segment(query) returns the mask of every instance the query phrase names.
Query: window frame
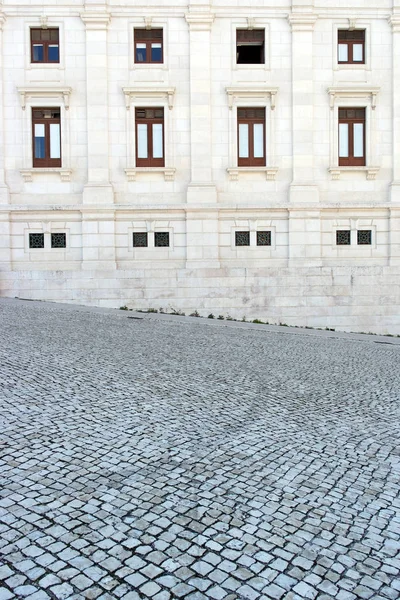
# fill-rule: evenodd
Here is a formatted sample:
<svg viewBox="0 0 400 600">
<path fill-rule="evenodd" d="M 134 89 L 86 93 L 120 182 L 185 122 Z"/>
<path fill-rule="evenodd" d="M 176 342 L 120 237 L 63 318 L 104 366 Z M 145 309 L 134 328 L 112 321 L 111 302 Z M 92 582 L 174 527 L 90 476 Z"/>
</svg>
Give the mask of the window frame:
<svg viewBox="0 0 400 600">
<path fill-rule="evenodd" d="M 266 46 L 266 32 L 264 27 L 248 28 L 250 27 L 236 27 L 235 49 L 236 53 L 236 58 L 235 62 L 237 66 L 247 66 L 251 67 L 256 65 L 258 66 L 260 65 L 265 66 Z M 256 46 L 261 48 L 260 53 L 260 57 L 262 59 L 258 62 L 249 63 L 245 62 L 238 62 L 238 46 L 247 46 Z M 238 39 L 239 37 L 239 33 L 247 33 L 249 38 L 254 36 L 253 32 L 263 32 L 263 40 L 262 44 L 258 44 L 254 41 L 248 41 L 248 43 L 241 43 L 245 41 L 245 40 L 242 41 Z"/>
<path fill-rule="evenodd" d="M 371 43 L 373 24 L 372 20 L 357 19 L 353 20 L 349 19 L 342 19 L 332 23 L 332 66 L 334 72 L 341 71 L 340 78 L 344 77 L 344 81 L 348 81 L 349 84 L 354 83 L 354 75 L 351 71 L 358 70 L 366 70 L 371 71 L 372 67 L 371 59 L 372 51 L 372 47 Z M 338 61 L 338 30 L 347 30 L 354 27 L 356 29 L 361 29 L 365 31 L 364 58 L 364 63 L 346 63 Z M 347 78 L 346 71 L 350 71 Z"/>
<path fill-rule="evenodd" d="M 60 27 L 34 27 L 30 26 L 29 30 L 30 48 L 30 63 L 34 65 L 43 65 L 47 64 L 54 65 L 59 65 L 61 61 L 60 50 Z M 40 45 L 43 45 L 43 51 L 44 59 L 41 61 L 34 61 L 34 50 L 35 41 L 32 35 L 34 31 L 57 31 L 58 33 L 57 48 L 58 46 L 58 60 L 54 61 L 49 59 L 49 46 L 56 45 L 52 40 L 40 40 Z"/>
<path fill-rule="evenodd" d="M 338 106 L 338 166 L 341 167 L 351 166 L 360 167 L 365 167 L 367 163 L 366 160 L 366 136 L 367 116 L 365 107 L 356 107 Z M 363 125 L 363 153 L 362 157 L 354 157 L 354 125 L 361 124 Z M 340 157 L 340 125 L 347 124 L 348 126 L 348 134 L 347 138 L 348 148 L 348 157 Z M 340 117 L 340 111 L 363 111 L 364 117 Z"/>
<path fill-rule="evenodd" d="M 133 54 L 134 52 L 133 60 L 135 65 L 164 65 L 164 27 L 151 27 L 151 29 L 147 29 L 146 27 L 140 27 L 134 26 L 133 31 Z M 140 39 L 141 35 L 137 33 L 141 31 L 146 32 L 155 32 L 161 31 L 161 60 L 151 60 L 151 47 L 152 43 L 159 43 L 159 39 L 155 37 L 153 39 L 149 34 L 149 39 Z M 137 43 L 146 43 L 146 61 L 138 61 L 136 54 L 136 47 Z M 145 38 L 147 37 L 143 36 Z"/>
<path fill-rule="evenodd" d="M 61 116 L 61 107 L 41 107 L 31 107 L 32 141 L 32 164 L 33 168 L 62 168 L 62 139 Z M 45 158 L 35 158 L 35 126 L 40 124 L 43 124 L 45 128 Z M 50 124 L 55 124 L 59 125 L 60 137 L 60 158 L 50 158 L 51 146 Z M 34 111 L 54 111 L 59 110 L 59 118 L 34 117 Z"/>
<path fill-rule="evenodd" d="M 361 28 L 353 29 L 337 28 L 337 62 L 339 66 L 346 65 L 355 65 L 357 66 L 366 64 L 366 28 Z M 339 37 L 341 32 L 348 33 L 352 33 L 353 31 L 358 32 L 363 32 L 363 37 L 362 41 L 356 40 L 340 40 Z M 362 61 L 354 61 L 354 51 L 353 49 L 354 45 L 362 45 Z M 341 61 L 339 58 L 339 45 L 347 45 L 347 55 L 348 57 L 346 61 Z"/>
<path fill-rule="evenodd" d="M 137 167 L 165 167 L 165 110 L 163 106 L 154 107 L 144 106 L 136 106 L 134 111 L 135 127 L 135 161 Z M 140 158 L 138 155 L 139 146 L 138 141 L 138 124 L 147 124 L 147 158 Z M 160 124 L 162 125 L 162 158 L 154 158 L 153 155 L 154 151 L 153 144 L 153 125 Z M 163 117 L 145 117 L 138 122 L 138 112 L 143 110 L 148 111 L 152 111 L 163 110 Z"/>
<path fill-rule="evenodd" d="M 237 161 L 238 167 L 266 167 L 267 162 L 266 139 L 266 111 L 265 107 L 238 107 L 236 109 L 237 131 Z M 261 124 L 263 125 L 263 157 L 254 157 L 254 125 Z M 239 153 L 240 151 L 240 125 L 247 124 L 248 126 L 248 150 L 249 156 L 248 158 L 240 157 Z M 259 111 L 263 111 L 264 115 L 264 118 L 252 117 L 240 117 L 239 115 L 240 111 L 252 111 L 250 110 Z"/>
</svg>

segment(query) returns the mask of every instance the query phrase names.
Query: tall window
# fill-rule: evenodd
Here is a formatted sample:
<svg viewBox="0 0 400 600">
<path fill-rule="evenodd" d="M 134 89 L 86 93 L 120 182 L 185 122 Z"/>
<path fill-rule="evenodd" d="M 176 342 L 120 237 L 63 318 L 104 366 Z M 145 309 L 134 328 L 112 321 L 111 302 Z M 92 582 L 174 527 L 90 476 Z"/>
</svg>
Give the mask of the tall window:
<svg viewBox="0 0 400 600">
<path fill-rule="evenodd" d="M 238 166 L 266 166 L 265 147 L 265 108 L 238 108 Z"/>
<path fill-rule="evenodd" d="M 365 64 L 365 30 L 338 30 L 338 64 Z"/>
<path fill-rule="evenodd" d="M 163 63 L 163 29 L 152 29 L 148 30 L 144 29 L 134 29 L 135 53 L 135 63 Z"/>
<path fill-rule="evenodd" d="M 339 166 L 365 166 L 366 162 L 365 151 L 365 108 L 339 108 Z"/>
<path fill-rule="evenodd" d="M 164 108 L 136 108 L 135 112 L 136 126 L 136 166 L 153 167 L 164 166 Z"/>
<path fill-rule="evenodd" d="M 236 29 L 236 60 L 237 64 L 264 64 L 265 60 L 265 54 L 264 50 L 265 42 L 265 29 L 254 29 L 250 30 L 246 29 Z"/>
<path fill-rule="evenodd" d="M 60 113 L 60 108 L 32 108 L 32 126 L 33 148 L 33 167 L 61 167 L 61 136 Z"/>
<path fill-rule="evenodd" d="M 37 28 L 31 28 L 31 63 L 59 63 L 59 28 L 53 28 L 43 29 Z"/>
</svg>

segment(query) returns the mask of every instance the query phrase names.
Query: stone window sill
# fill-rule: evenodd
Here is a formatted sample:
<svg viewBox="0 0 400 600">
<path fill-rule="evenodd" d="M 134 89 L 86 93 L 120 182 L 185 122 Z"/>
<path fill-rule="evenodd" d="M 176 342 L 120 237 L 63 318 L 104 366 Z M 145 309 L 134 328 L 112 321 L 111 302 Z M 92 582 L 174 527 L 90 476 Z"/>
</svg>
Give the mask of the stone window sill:
<svg viewBox="0 0 400 600">
<path fill-rule="evenodd" d="M 278 171 L 278 167 L 236 167 L 232 168 L 228 168 L 227 170 L 229 177 L 231 181 L 238 181 L 240 174 L 247 173 L 265 173 L 266 179 L 269 181 L 273 181 L 276 179 L 276 175 Z"/>
<path fill-rule="evenodd" d="M 331 180 L 339 180 L 342 173 L 351 172 L 349 173 L 356 172 L 366 172 L 366 180 L 375 180 L 376 176 L 380 169 L 379 167 L 367 166 L 363 166 L 359 167 L 355 166 L 335 166 L 328 169 L 331 175 Z"/>
<path fill-rule="evenodd" d="M 174 181 L 176 169 L 167 167 L 135 167 L 125 169 L 126 174 L 129 182 L 133 182 L 137 180 L 135 179 L 142 174 L 148 174 L 159 173 L 164 174 L 164 179 L 169 182 Z"/>
<path fill-rule="evenodd" d="M 72 169 L 62 168 L 30 168 L 28 169 L 21 169 L 20 173 L 23 178 L 25 182 L 33 182 L 33 175 L 44 174 L 59 174 L 60 178 L 62 182 L 70 182 L 71 180 Z"/>
</svg>

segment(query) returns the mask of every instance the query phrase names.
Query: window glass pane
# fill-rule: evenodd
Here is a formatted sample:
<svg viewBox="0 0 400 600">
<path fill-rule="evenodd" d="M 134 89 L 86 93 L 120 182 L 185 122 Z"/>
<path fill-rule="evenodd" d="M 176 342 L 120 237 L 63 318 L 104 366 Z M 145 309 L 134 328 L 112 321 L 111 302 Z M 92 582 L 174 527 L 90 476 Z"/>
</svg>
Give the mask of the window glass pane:
<svg viewBox="0 0 400 600">
<path fill-rule="evenodd" d="M 348 60 L 348 45 L 346 44 L 339 44 L 338 47 L 338 61 L 341 62 L 347 62 Z"/>
<path fill-rule="evenodd" d="M 43 45 L 35 44 L 33 46 L 33 61 L 38 62 L 43 62 L 44 58 L 44 56 Z"/>
<path fill-rule="evenodd" d="M 260 158 L 264 157 L 264 128 L 263 124 L 254 124 L 253 134 L 254 150 L 254 158 Z"/>
<path fill-rule="evenodd" d="M 58 45 L 49 45 L 48 48 L 48 60 L 52 62 L 58 62 L 59 60 L 59 49 Z"/>
<path fill-rule="evenodd" d="M 353 125 L 354 147 L 354 158 L 360 158 L 364 156 L 364 125 L 361 123 L 356 123 Z"/>
<path fill-rule="evenodd" d="M 153 158 L 163 158 L 163 124 L 152 124 L 153 146 Z"/>
<path fill-rule="evenodd" d="M 249 128 L 248 124 L 239 124 L 239 158 L 249 158 Z"/>
<path fill-rule="evenodd" d="M 58 159 L 61 157 L 60 134 L 60 124 L 50 124 L 50 158 Z"/>
<path fill-rule="evenodd" d="M 148 158 L 148 147 L 147 124 L 137 124 L 137 134 L 138 138 L 137 140 L 138 154 L 138 158 Z"/>
<path fill-rule="evenodd" d="M 349 155 L 348 124 L 343 123 L 339 123 L 339 157 L 348 157 Z"/>
<path fill-rule="evenodd" d="M 141 43 L 137 43 L 136 46 L 136 62 L 145 62 L 146 60 L 146 44 Z"/>
<path fill-rule="evenodd" d="M 152 43 L 151 46 L 151 60 L 155 62 L 160 62 L 162 59 L 162 47 L 161 43 Z"/>
<path fill-rule="evenodd" d="M 356 62 L 362 62 L 363 60 L 363 45 L 361 44 L 353 44 L 353 61 Z"/>
<path fill-rule="evenodd" d="M 35 140 L 35 158 L 45 158 L 45 128 L 44 124 L 35 124 L 34 136 Z"/>
</svg>

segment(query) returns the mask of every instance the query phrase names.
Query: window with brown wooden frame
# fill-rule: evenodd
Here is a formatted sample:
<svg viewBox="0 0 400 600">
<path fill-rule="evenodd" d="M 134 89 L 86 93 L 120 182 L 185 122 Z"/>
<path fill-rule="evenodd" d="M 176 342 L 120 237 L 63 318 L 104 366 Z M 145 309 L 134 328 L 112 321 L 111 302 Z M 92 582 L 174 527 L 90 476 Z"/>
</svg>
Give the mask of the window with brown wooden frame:
<svg viewBox="0 0 400 600">
<path fill-rule="evenodd" d="M 365 30 L 338 30 L 338 64 L 365 64 Z"/>
<path fill-rule="evenodd" d="M 31 63 L 59 63 L 60 59 L 59 52 L 59 28 L 49 28 L 45 29 L 39 28 L 31 28 L 30 32 L 31 40 Z"/>
<path fill-rule="evenodd" d="M 365 108 L 339 108 L 339 166 L 366 166 L 365 145 L 365 135 L 366 113 Z"/>
<path fill-rule="evenodd" d="M 32 138 L 33 160 L 33 167 L 61 167 L 61 133 L 60 108 L 35 108 L 32 108 Z"/>
<path fill-rule="evenodd" d="M 135 108 L 136 134 L 136 166 L 141 167 L 164 167 L 164 108 Z"/>
<path fill-rule="evenodd" d="M 265 64 L 265 29 L 236 29 L 236 64 Z"/>
<path fill-rule="evenodd" d="M 135 55 L 134 59 L 135 63 L 163 63 L 163 29 L 134 29 L 134 37 Z"/>
<path fill-rule="evenodd" d="M 265 108 L 237 108 L 238 134 L 238 166 L 246 166 L 253 167 L 266 165 L 265 146 Z"/>
</svg>

